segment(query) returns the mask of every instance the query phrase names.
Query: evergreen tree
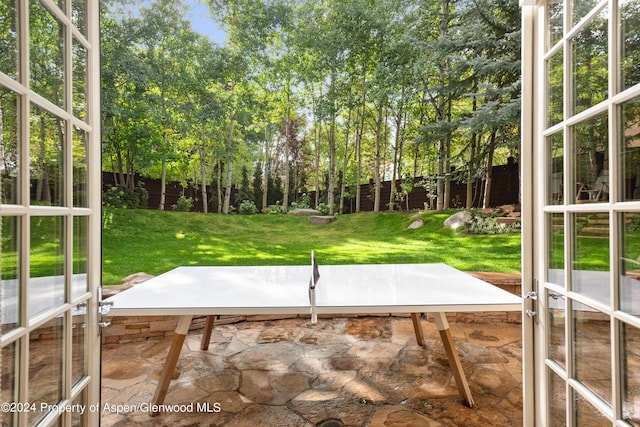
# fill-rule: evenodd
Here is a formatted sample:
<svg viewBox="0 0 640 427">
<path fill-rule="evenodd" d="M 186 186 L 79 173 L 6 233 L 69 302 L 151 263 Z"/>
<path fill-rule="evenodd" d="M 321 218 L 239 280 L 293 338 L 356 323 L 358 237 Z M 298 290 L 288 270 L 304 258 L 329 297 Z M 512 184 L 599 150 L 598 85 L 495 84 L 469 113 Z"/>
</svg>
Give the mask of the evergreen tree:
<svg viewBox="0 0 640 427">
<path fill-rule="evenodd" d="M 242 167 L 241 174 L 242 176 L 241 183 L 238 189 L 235 200 L 238 207 L 241 202 L 246 200 L 255 202 L 253 188 L 250 183 L 248 175 L 248 171 L 247 167 L 243 165 Z"/>
<path fill-rule="evenodd" d="M 262 200 L 263 196 L 262 181 L 263 177 L 262 170 L 259 163 L 257 163 L 254 169 L 252 185 L 253 199 L 256 205 L 260 207 L 260 203 Z"/>
</svg>

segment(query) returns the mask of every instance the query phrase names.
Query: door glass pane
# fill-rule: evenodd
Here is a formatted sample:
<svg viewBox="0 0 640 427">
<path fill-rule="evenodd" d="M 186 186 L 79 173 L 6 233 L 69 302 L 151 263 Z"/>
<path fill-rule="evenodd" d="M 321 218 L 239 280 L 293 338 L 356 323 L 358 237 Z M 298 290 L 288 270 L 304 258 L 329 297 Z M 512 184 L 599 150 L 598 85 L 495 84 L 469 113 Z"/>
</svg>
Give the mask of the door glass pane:
<svg viewBox="0 0 640 427">
<path fill-rule="evenodd" d="M 547 202 L 548 204 L 557 205 L 563 204 L 563 194 L 564 164 L 563 133 L 560 132 L 547 137 L 548 166 L 550 174 L 548 177 L 548 191 Z"/>
<path fill-rule="evenodd" d="M 563 32 L 563 21 L 564 17 L 563 8 L 563 2 L 560 0 L 550 0 L 547 4 L 547 17 L 548 27 L 549 47 L 553 46 L 562 38 Z"/>
<path fill-rule="evenodd" d="M 564 380 L 556 374 L 550 369 L 548 369 L 550 379 L 549 380 L 549 384 L 550 388 L 549 393 L 549 427 L 566 427 L 566 386 Z"/>
<path fill-rule="evenodd" d="M 80 393 L 82 394 L 72 403 L 78 407 L 83 408 L 87 408 L 84 414 L 80 411 L 73 411 L 72 414 L 71 427 L 81 427 L 87 425 L 86 416 L 89 411 L 86 402 L 85 392 Z"/>
<path fill-rule="evenodd" d="M 620 213 L 621 230 L 620 243 L 620 285 L 620 309 L 636 316 L 640 316 L 640 212 L 629 212 L 627 213 Z"/>
<path fill-rule="evenodd" d="M 17 377 L 19 370 L 19 363 L 18 346 L 17 341 L 2 347 L 2 351 L 0 367 L 0 403 L 10 403 L 19 401 L 17 393 Z M 15 425 L 11 422 L 13 415 L 10 411 L 0 410 L 0 426 L 8 426 Z"/>
<path fill-rule="evenodd" d="M 574 215 L 575 232 L 574 257 L 572 265 L 572 290 L 607 304 L 610 302 L 610 281 L 609 234 L 609 225 L 608 214 L 581 213 Z"/>
<path fill-rule="evenodd" d="M 18 182 L 19 162 L 18 137 L 18 110 L 19 100 L 15 93 L 0 86 L 0 177 L 1 181 L 0 190 L 0 203 L 5 204 L 17 204 L 19 200 Z"/>
<path fill-rule="evenodd" d="M 548 231 L 549 239 L 548 244 L 549 246 L 548 273 L 547 281 L 557 285 L 566 286 L 565 279 L 565 260 L 564 239 L 565 235 L 564 228 L 564 213 L 553 213 L 547 215 L 548 221 Z"/>
<path fill-rule="evenodd" d="M 620 107 L 621 114 L 619 134 L 622 141 L 618 151 L 621 153 L 620 159 L 621 187 L 621 199 L 625 201 L 640 200 L 640 98 L 636 98 L 622 104 Z M 633 65 L 640 68 L 640 62 Z M 640 48 L 637 53 L 640 55 Z"/>
<path fill-rule="evenodd" d="M 74 38 L 73 41 L 72 57 L 73 69 L 73 115 L 82 120 L 86 121 L 87 103 L 86 87 L 87 75 L 87 49 L 83 46 Z"/>
<path fill-rule="evenodd" d="M 30 1 L 29 27 L 30 33 L 30 81 L 31 89 L 63 109 L 65 108 L 64 77 L 64 69 L 65 29 L 63 25 L 55 19 L 53 15 L 38 1 Z"/>
<path fill-rule="evenodd" d="M 88 207 L 87 186 L 87 145 L 88 137 L 87 133 L 75 127 L 73 129 L 73 203 L 75 207 Z"/>
<path fill-rule="evenodd" d="M 620 30 L 621 50 L 620 54 L 621 68 L 621 90 L 624 90 L 640 82 L 640 38 L 638 32 L 640 25 L 640 3 L 635 0 L 620 0 L 619 4 L 620 18 Z"/>
<path fill-rule="evenodd" d="M 548 290 L 547 304 L 548 310 L 549 340 L 548 357 L 553 360 L 566 369 L 566 348 L 565 327 L 566 315 L 565 310 L 564 297 Z"/>
<path fill-rule="evenodd" d="M 74 385 L 87 375 L 86 345 L 87 323 L 88 321 L 86 308 L 86 304 L 87 303 L 75 306 L 71 313 L 72 317 L 72 384 Z"/>
<path fill-rule="evenodd" d="M 548 59 L 547 66 L 547 104 L 547 117 L 548 127 L 555 125 L 563 120 L 563 56 L 562 49 L 559 49 L 552 57 Z"/>
<path fill-rule="evenodd" d="M 28 423 L 31 427 L 46 415 L 48 407 L 58 403 L 62 397 L 63 361 L 63 315 L 50 320 L 29 334 L 29 402 L 35 405 L 36 411 L 28 413 Z"/>
<path fill-rule="evenodd" d="M 64 130 L 64 121 L 43 109 L 32 105 L 30 146 L 31 154 L 31 178 L 34 182 L 31 191 L 31 205 L 63 206 L 64 202 L 63 193 L 63 183 L 64 161 L 63 150 L 65 137 Z"/>
<path fill-rule="evenodd" d="M 572 25 L 576 24 L 589 13 L 598 2 L 598 0 L 574 0 L 572 4 L 573 9 L 572 18 Z"/>
<path fill-rule="evenodd" d="M 72 13 L 71 20 L 74 26 L 84 35 L 86 35 L 86 0 L 72 0 L 71 9 Z"/>
<path fill-rule="evenodd" d="M 576 195 L 575 199 L 577 203 L 600 202 L 608 201 L 609 195 L 608 158 L 608 122 L 606 113 L 591 118 L 572 127 L 572 134 L 573 148 L 571 153 L 573 162 Z"/>
<path fill-rule="evenodd" d="M 16 4 L 15 0 L 6 0 L 0 3 L 0 71 L 12 78 L 18 80 L 18 64 L 17 66 L 18 39 L 16 29 Z"/>
<path fill-rule="evenodd" d="M 20 289 L 18 277 L 19 247 L 20 238 L 19 227 L 19 217 L 13 217 L 5 216 L 1 218 L 1 227 L 0 234 L 2 245 L 0 251 L 0 310 L 1 326 L 0 333 L 4 333 L 13 329 L 19 325 L 20 305 Z"/>
<path fill-rule="evenodd" d="M 601 102 L 607 98 L 608 94 L 608 10 L 606 8 L 585 27 L 570 41 L 573 72 L 573 113 L 577 114 Z"/>
<path fill-rule="evenodd" d="M 575 424 L 576 427 L 595 427 L 612 426 L 612 423 L 602 414 L 576 391 L 573 391 L 574 397 L 574 408 L 576 421 Z"/>
<path fill-rule="evenodd" d="M 64 223 L 62 217 L 32 217 L 30 239 L 31 244 L 30 253 L 29 306 L 29 314 L 30 318 L 49 309 L 59 306 L 65 302 L 64 259 Z"/>
<path fill-rule="evenodd" d="M 574 328 L 574 348 L 575 378 L 611 405 L 611 396 L 612 388 L 610 318 L 606 315 L 586 305 L 572 301 L 572 305 Z"/>
<path fill-rule="evenodd" d="M 632 326 L 624 324 L 623 327 L 623 356 L 624 360 L 623 369 L 623 418 L 635 426 L 640 426 L 640 348 L 638 344 L 640 341 L 640 330 Z"/>
<path fill-rule="evenodd" d="M 72 298 L 78 298 L 88 291 L 88 286 L 87 276 L 88 268 L 88 217 L 75 217 L 73 221 L 74 225 L 73 234 L 74 238 L 73 245 L 73 267 L 72 290 Z"/>
</svg>

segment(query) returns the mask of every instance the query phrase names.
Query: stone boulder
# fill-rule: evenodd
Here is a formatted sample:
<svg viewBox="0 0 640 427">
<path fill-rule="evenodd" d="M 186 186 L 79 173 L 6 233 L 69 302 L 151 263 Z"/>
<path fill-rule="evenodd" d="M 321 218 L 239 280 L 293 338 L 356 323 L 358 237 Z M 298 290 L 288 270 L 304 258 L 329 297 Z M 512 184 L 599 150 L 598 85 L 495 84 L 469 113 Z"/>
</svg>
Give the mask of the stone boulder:
<svg viewBox="0 0 640 427">
<path fill-rule="evenodd" d="M 316 215 L 314 216 L 310 216 L 308 221 L 312 224 L 328 224 L 333 222 L 337 220 L 335 216 L 322 216 Z"/>
<path fill-rule="evenodd" d="M 321 212 L 317 210 L 313 209 L 294 209 L 289 212 L 291 215 L 298 216 L 306 216 L 321 215 Z"/>
<path fill-rule="evenodd" d="M 424 221 L 421 219 L 419 219 L 414 221 L 406 228 L 411 229 L 416 229 L 420 228 L 424 225 Z"/>
<path fill-rule="evenodd" d="M 465 211 L 461 211 L 451 216 L 444 221 L 444 226 L 449 228 L 456 229 L 468 222 L 473 218 L 471 214 Z"/>
</svg>

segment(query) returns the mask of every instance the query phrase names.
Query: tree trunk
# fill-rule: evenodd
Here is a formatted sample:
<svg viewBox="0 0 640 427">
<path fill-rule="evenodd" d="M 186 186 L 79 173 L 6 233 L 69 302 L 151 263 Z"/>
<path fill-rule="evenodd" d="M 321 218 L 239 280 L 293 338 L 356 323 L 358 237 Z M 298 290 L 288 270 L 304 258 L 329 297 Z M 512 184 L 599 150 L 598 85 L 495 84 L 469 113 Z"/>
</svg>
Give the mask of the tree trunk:
<svg viewBox="0 0 640 427">
<path fill-rule="evenodd" d="M 335 95 L 335 68 L 331 73 L 330 92 L 330 96 L 332 98 L 332 103 L 331 120 L 329 132 L 329 156 L 328 187 L 327 203 L 329 208 L 329 215 L 334 215 L 335 195 L 335 175 L 336 155 L 335 138 L 336 118 Z"/>
<path fill-rule="evenodd" d="M 285 162 L 284 169 L 284 189 L 282 211 L 283 213 L 287 213 L 288 209 L 290 180 L 289 179 L 289 148 L 289 139 L 290 117 L 290 109 L 289 105 L 290 101 L 290 94 L 287 88 L 287 105 L 285 129 L 285 133 L 284 162 Z"/>
<path fill-rule="evenodd" d="M 403 105 L 401 104 L 395 119 L 396 126 L 396 130 L 394 146 L 393 157 L 392 161 L 393 165 L 391 180 L 389 204 L 389 211 L 393 211 L 395 206 L 396 180 L 400 178 L 398 173 L 399 169 L 399 158 L 402 147 L 401 137 L 402 127 Z M 404 87 L 402 91 L 404 93 Z"/>
<path fill-rule="evenodd" d="M 235 112 L 231 111 L 229 118 L 229 126 L 226 141 L 226 148 L 228 151 L 228 161 L 226 165 L 227 171 L 226 185 L 223 206 L 223 214 L 229 214 L 230 204 L 231 189 L 232 179 L 232 165 L 233 161 L 231 157 L 232 145 L 234 128 L 235 118 Z"/>
<path fill-rule="evenodd" d="M 223 205 L 223 214 L 229 214 L 230 206 L 230 201 L 232 181 L 232 163 L 230 160 L 226 165 L 226 174 L 225 193 Z"/>
<path fill-rule="evenodd" d="M 374 177 L 375 181 L 374 198 L 374 212 L 380 212 L 381 185 L 380 170 L 381 162 L 382 130 L 382 124 L 384 116 L 383 113 L 383 107 L 381 102 L 378 108 L 376 124 L 375 154 L 375 164 Z"/>
<path fill-rule="evenodd" d="M 346 176 L 348 161 L 348 147 L 352 114 L 352 109 L 350 106 L 348 110 L 348 115 L 345 134 L 345 140 L 343 161 L 342 170 L 342 179 L 340 192 L 339 213 L 342 214 L 344 213 L 344 202 L 346 187 Z"/>
<path fill-rule="evenodd" d="M 265 128 L 265 137 L 264 160 L 263 170 L 262 185 L 262 191 L 263 189 L 262 198 L 262 205 L 261 212 L 266 212 L 268 201 L 268 187 L 269 165 L 269 160 L 270 156 L 269 149 L 269 138 L 270 140 L 268 124 Z"/>
<path fill-rule="evenodd" d="M 492 180 L 492 167 L 494 154 L 495 150 L 496 136 L 496 130 L 493 130 L 491 133 L 487 156 L 487 166 L 486 175 L 484 196 L 483 203 L 483 208 L 486 209 L 490 207 L 490 199 Z"/>
<path fill-rule="evenodd" d="M 206 172 L 206 168 L 205 153 L 204 144 L 200 144 L 199 148 L 200 150 L 200 164 L 201 186 L 201 193 L 203 208 L 203 213 L 208 213 L 208 202 L 207 187 Z"/>
<path fill-rule="evenodd" d="M 216 175 L 217 195 L 217 212 L 220 213 L 222 212 L 222 163 L 220 159 L 218 159 L 217 176 Z"/>
<path fill-rule="evenodd" d="M 366 79 L 365 66 L 363 66 L 362 91 L 362 108 L 359 126 L 356 137 L 356 148 L 355 146 L 357 166 L 356 181 L 356 205 L 355 209 L 356 213 L 359 213 L 361 209 L 360 198 L 361 200 L 361 186 L 360 186 L 362 170 L 362 142 L 366 113 L 366 91 L 365 93 Z"/>
<path fill-rule="evenodd" d="M 315 190 L 316 188 L 315 197 L 315 208 L 317 209 L 319 205 L 320 189 L 320 155 L 321 124 L 318 121 L 318 128 L 315 132 L 315 165 Z"/>
</svg>

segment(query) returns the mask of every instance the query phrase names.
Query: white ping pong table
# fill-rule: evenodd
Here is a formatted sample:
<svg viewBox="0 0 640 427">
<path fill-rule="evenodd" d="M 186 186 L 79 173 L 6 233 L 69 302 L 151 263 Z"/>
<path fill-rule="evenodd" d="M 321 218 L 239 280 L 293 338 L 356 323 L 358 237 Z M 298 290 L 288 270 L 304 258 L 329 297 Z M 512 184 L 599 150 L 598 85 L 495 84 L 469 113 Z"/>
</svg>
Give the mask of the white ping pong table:
<svg viewBox="0 0 640 427">
<path fill-rule="evenodd" d="M 435 320 L 461 397 L 470 408 L 475 405 L 447 323 L 445 312 L 522 311 L 521 298 L 444 264 L 329 265 L 318 268 L 314 261 L 311 266 L 210 267 L 206 266 L 179 267 L 111 297 L 106 300 L 111 306 L 109 316 L 138 316 L 175 315 L 178 319 L 172 343 L 152 401 L 155 406 L 163 403 L 193 316 L 208 315 L 200 348 L 207 351 L 216 315 L 294 314 L 309 315 L 313 323 L 320 314 L 369 314 L 410 313 L 418 345 L 424 346 L 424 342 L 419 313 L 431 313 Z"/>
</svg>

